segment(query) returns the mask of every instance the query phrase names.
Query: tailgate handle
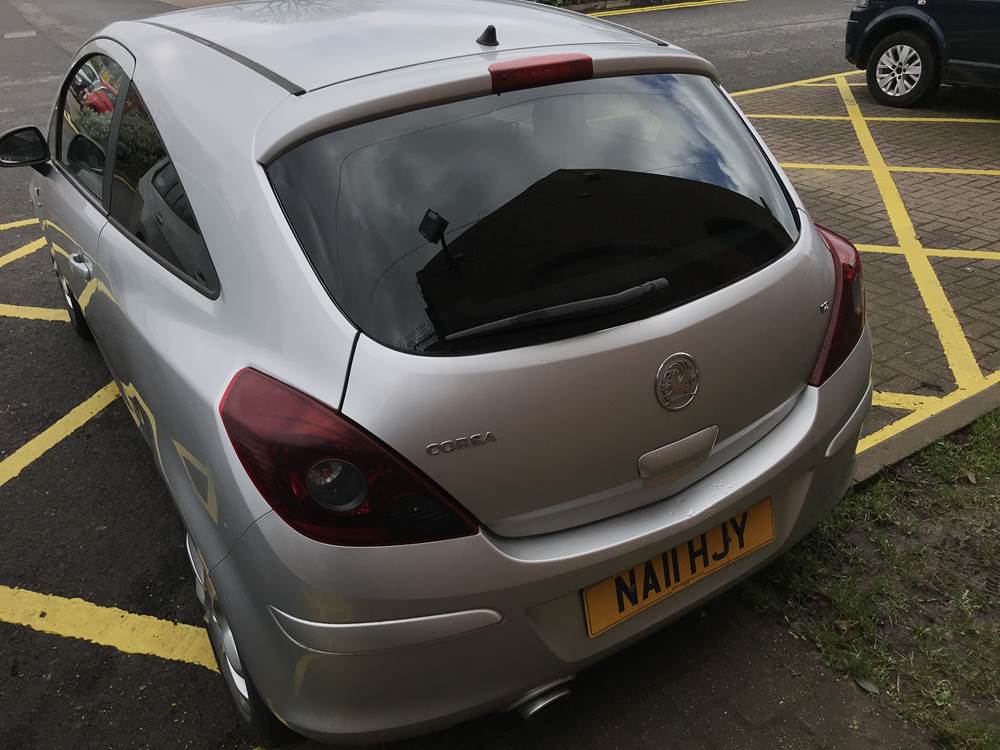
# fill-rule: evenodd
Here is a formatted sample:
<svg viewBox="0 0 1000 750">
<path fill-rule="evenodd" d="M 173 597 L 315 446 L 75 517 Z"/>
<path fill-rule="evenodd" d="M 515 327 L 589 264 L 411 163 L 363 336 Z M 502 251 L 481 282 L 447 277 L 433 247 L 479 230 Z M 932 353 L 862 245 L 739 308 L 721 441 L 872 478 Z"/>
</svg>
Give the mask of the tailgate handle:
<svg viewBox="0 0 1000 750">
<path fill-rule="evenodd" d="M 638 459 L 638 470 L 641 477 L 658 483 L 677 478 L 703 462 L 713 450 L 718 434 L 718 426 L 712 426 L 645 454 Z"/>
</svg>

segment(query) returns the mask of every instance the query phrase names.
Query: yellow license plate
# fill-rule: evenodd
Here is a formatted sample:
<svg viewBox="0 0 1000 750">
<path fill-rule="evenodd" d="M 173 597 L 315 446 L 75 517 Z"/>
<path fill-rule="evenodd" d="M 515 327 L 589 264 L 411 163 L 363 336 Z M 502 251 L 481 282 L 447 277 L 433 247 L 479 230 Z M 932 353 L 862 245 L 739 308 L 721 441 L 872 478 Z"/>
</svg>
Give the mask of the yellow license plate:
<svg viewBox="0 0 1000 750">
<path fill-rule="evenodd" d="M 774 538 L 772 504 L 770 499 L 765 499 L 743 512 L 708 530 L 704 533 L 657 556 L 583 590 L 588 635 L 593 638 L 635 614 L 721 569 L 730 563 L 770 543 Z"/>
</svg>

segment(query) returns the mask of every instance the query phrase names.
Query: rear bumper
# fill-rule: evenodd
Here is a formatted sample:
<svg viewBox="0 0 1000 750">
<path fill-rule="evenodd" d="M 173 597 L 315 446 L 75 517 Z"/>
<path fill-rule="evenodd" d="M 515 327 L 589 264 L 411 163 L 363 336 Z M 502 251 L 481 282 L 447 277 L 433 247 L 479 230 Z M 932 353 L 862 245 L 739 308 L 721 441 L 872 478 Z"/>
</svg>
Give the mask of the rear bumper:
<svg viewBox="0 0 1000 750">
<path fill-rule="evenodd" d="M 295 730 L 320 741 L 371 742 L 433 730 L 486 712 L 508 708 L 530 689 L 577 672 L 679 616 L 765 564 L 814 528 L 841 498 L 851 479 L 858 431 L 870 402 L 870 342 L 867 331 L 846 363 L 820 388 L 805 388 L 792 412 L 772 431 L 742 455 L 670 499 L 589 525 L 551 534 L 513 539 L 484 533 L 461 539 L 403 547 L 355 549 L 318 544 L 298 535 L 272 513 L 259 520 L 211 574 L 255 685 L 277 715 Z M 586 633 L 579 590 L 681 543 L 768 496 L 773 500 L 775 540 L 592 639 Z"/>
</svg>

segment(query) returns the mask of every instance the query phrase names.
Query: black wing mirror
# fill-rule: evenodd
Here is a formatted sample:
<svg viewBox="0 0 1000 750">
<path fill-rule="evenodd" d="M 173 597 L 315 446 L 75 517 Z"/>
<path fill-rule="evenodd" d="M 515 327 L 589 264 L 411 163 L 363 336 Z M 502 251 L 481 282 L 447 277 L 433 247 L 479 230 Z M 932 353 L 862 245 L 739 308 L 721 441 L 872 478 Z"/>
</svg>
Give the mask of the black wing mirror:
<svg viewBox="0 0 1000 750">
<path fill-rule="evenodd" d="M 28 126 L 13 129 L 0 136 L 0 167 L 39 166 L 49 163 L 49 151 L 44 137 L 37 127 Z"/>
<path fill-rule="evenodd" d="M 105 155 L 103 149 L 91 139 L 81 134 L 75 134 L 69 144 L 67 152 L 67 161 L 70 166 L 97 174 L 102 176 L 105 166 Z"/>
</svg>

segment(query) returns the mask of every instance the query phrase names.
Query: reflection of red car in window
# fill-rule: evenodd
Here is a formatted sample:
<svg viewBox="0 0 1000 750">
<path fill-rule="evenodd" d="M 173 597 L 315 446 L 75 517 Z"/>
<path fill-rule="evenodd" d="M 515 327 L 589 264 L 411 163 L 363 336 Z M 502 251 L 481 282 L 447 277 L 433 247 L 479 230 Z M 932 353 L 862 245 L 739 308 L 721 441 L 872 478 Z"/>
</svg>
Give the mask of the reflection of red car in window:
<svg viewBox="0 0 1000 750">
<path fill-rule="evenodd" d="M 102 113 L 108 113 L 113 112 L 115 99 L 117 95 L 117 90 L 109 84 L 102 83 L 97 85 L 85 94 L 83 100 L 83 105 L 96 111 Z"/>
</svg>

